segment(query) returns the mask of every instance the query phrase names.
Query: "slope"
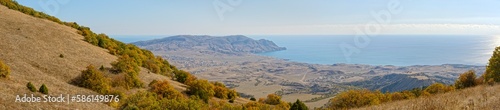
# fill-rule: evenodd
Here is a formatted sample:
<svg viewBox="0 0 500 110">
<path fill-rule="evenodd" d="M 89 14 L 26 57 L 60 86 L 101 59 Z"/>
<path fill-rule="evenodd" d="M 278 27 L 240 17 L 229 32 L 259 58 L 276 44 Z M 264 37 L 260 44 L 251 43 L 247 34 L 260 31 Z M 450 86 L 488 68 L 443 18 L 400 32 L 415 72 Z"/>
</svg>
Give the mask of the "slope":
<svg viewBox="0 0 500 110">
<path fill-rule="evenodd" d="M 70 94 L 98 94 L 93 91 L 71 85 L 68 82 L 75 77 L 90 64 L 99 65 L 110 66 L 109 64 L 117 59 L 115 56 L 111 55 L 104 49 L 92 45 L 82 40 L 84 38 L 78 34 L 76 30 L 70 27 L 64 26 L 51 21 L 32 17 L 17 11 L 11 10 L 0 4 L 0 59 L 10 66 L 11 70 L 11 75 L 10 79 L 1 79 L 0 84 L 3 87 L 0 90 L 0 109 L 40 108 L 57 109 L 82 108 L 83 109 L 112 109 L 103 103 L 68 103 L 23 103 L 15 102 L 16 95 L 31 94 L 25 86 L 28 82 L 32 82 L 37 88 L 43 84 L 47 85 L 49 89 L 49 95 Z M 63 54 L 64 58 L 58 57 Z M 38 92 L 34 95 L 40 95 Z"/>
<path fill-rule="evenodd" d="M 377 106 L 371 106 L 359 109 L 364 110 L 402 110 L 415 109 L 438 110 L 447 110 L 468 109 L 487 110 L 491 110 L 500 108 L 500 94 L 497 93 L 500 92 L 500 85 L 496 84 L 498 85 L 492 86 L 486 85 L 482 85 L 475 87 L 465 89 L 447 93 L 434 95 L 435 96 L 422 97 L 415 99 L 398 101 L 379 105 Z"/>
<path fill-rule="evenodd" d="M 59 24 L 50 20 L 36 18 L 17 11 L 11 10 L 4 6 L 0 6 L 0 34 L 0 60 L 3 60 L 7 65 L 11 67 L 11 75 L 9 79 L 0 79 L 0 85 L 7 85 L 0 90 L 0 109 L 32 109 L 36 108 L 53 109 L 68 109 L 72 108 L 87 109 L 113 109 L 104 103 L 21 103 L 15 101 L 17 95 L 32 94 L 39 97 L 43 94 L 29 92 L 25 85 L 30 81 L 37 86 L 44 84 L 48 86 L 50 96 L 62 94 L 76 95 L 81 94 L 99 94 L 90 90 L 84 88 L 80 88 L 68 83 L 77 76 L 89 65 L 102 65 L 105 67 L 111 67 L 110 63 L 116 61 L 117 57 L 111 55 L 109 51 L 96 46 L 84 41 L 85 38 L 73 28 Z M 154 80 L 168 80 L 175 89 L 181 92 L 185 93 L 187 85 L 176 82 L 165 76 L 156 74 L 151 74 L 146 68 L 140 68 L 139 77 L 142 82 L 147 84 Z M 249 102 L 247 99 L 237 98 L 234 104 L 243 104 Z M 140 90 L 145 90 L 149 88 L 139 88 L 126 92 L 132 94 Z M 213 98 L 215 101 L 220 99 Z"/>
</svg>

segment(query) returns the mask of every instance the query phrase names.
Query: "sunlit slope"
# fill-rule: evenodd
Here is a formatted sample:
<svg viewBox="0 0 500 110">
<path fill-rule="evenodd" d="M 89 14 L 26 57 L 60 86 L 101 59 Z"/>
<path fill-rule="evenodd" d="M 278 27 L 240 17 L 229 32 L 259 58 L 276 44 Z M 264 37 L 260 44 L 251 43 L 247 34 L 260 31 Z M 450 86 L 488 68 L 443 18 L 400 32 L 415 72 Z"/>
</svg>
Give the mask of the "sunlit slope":
<svg viewBox="0 0 500 110">
<path fill-rule="evenodd" d="M 491 86 L 487 85 L 480 85 L 480 86 L 458 90 L 451 92 L 442 94 L 438 94 L 431 96 L 426 97 L 422 97 L 415 99 L 398 101 L 379 105 L 377 106 L 371 106 L 360 109 L 375 110 L 411 110 L 415 109 L 420 110 L 458 110 L 462 109 L 473 110 L 494 110 L 500 108 L 500 94 L 498 94 L 500 91 L 500 85 Z"/>
<path fill-rule="evenodd" d="M 4 61 L 11 69 L 11 74 L 10 79 L 0 79 L 0 109 L 16 109 L 37 108 L 60 109 L 78 108 L 87 109 L 111 109 L 110 107 L 102 103 L 15 103 L 16 95 L 32 94 L 26 87 L 27 82 L 32 82 L 37 88 L 44 84 L 49 88 L 49 95 L 68 94 L 98 94 L 93 91 L 71 85 L 68 82 L 73 78 L 80 74 L 83 69 L 90 64 L 99 65 L 110 66 L 109 64 L 117 59 L 116 57 L 107 53 L 107 50 L 94 46 L 82 40 L 83 36 L 79 35 L 75 29 L 46 20 L 32 17 L 17 11 L 11 10 L 0 4 L 0 59 Z M 34 94 L 40 95 L 38 92 Z M 60 55 L 64 56 L 62 59 Z"/>
</svg>

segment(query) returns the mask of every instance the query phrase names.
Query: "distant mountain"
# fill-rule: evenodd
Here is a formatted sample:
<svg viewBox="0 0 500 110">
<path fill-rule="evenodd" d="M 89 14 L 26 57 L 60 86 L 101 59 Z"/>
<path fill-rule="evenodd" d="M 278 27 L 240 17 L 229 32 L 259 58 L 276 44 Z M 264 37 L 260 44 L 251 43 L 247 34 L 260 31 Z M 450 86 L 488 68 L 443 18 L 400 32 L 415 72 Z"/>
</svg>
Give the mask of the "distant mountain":
<svg viewBox="0 0 500 110">
<path fill-rule="evenodd" d="M 142 41 L 131 43 L 143 48 L 154 51 L 165 51 L 188 50 L 194 51 L 198 50 L 203 51 L 209 50 L 222 53 L 229 54 L 251 53 L 255 53 L 270 52 L 275 51 L 286 50 L 286 48 L 277 46 L 274 42 L 265 39 L 255 40 L 242 35 L 237 35 L 218 37 L 203 35 L 197 36 L 199 35 L 179 35 L 177 36 L 173 36 L 160 39 L 151 40 L 147 41 Z"/>
</svg>

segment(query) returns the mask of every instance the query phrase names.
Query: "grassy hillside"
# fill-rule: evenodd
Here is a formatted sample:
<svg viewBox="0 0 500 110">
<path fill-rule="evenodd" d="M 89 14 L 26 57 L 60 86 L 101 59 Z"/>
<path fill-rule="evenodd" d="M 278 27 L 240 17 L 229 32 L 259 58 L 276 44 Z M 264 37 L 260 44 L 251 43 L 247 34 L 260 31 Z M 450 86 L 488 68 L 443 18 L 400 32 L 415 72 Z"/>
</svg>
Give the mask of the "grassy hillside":
<svg viewBox="0 0 500 110">
<path fill-rule="evenodd" d="M 14 103 L 16 95 L 32 94 L 26 87 L 27 82 L 32 82 L 37 89 L 44 83 L 50 90 L 48 95 L 65 94 L 98 94 L 90 90 L 71 85 L 68 82 L 73 78 L 80 74 L 80 71 L 90 64 L 97 65 L 103 65 L 109 67 L 111 62 L 115 61 L 118 58 L 110 54 L 104 49 L 92 45 L 82 40 L 84 38 L 76 32 L 77 30 L 48 20 L 35 18 L 17 11 L 11 10 L 0 4 L 0 58 L 5 64 L 9 66 L 11 71 L 9 79 L 0 79 L 0 85 L 2 85 L 2 89 L 0 89 L 0 109 L 6 110 L 11 109 L 32 109 L 37 108 L 60 109 L 80 108 L 85 109 L 113 109 L 103 103 L 89 103 L 85 104 L 71 103 L 69 105 L 57 103 Z M 41 95 L 39 92 L 33 94 Z M 62 54 L 64 58 L 58 56 Z"/>
<path fill-rule="evenodd" d="M 449 109 L 454 110 L 462 109 L 483 110 L 492 110 L 500 108 L 500 94 L 498 94 L 500 91 L 500 85 L 491 86 L 487 85 L 480 85 L 480 86 L 459 90 L 452 92 L 425 97 L 422 97 L 415 99 L 398 101 L 379 105 L 375 106 L 371 106 L 363 108 L 358 108 L 361 110 L 406 110 L 410 109 L 429 110 L 445 110 Z"/>
<path fill-rule="evenodd" d="M 0 61 L 2 61 L 2 76 L 0 84 L 6 86 L 0 90 L 0 109 L 68 109 L 72 108 L 87 109 L 111 109 L 115 108 L 124 109 L 287 109 L 294 105 L 281 101 L 279 97 L 263 98 L 259 102 L 246 99 L 239 98 L 235 91 L 227 88 L 221 83 L 207 81 L 202 79 L 198 79 L 187 72 L 178 69 L 160 57 L 156 56 L 147 50 L 141 49 L 134 45 L 123 43 L 110 38 L 106 35 L 93 33 L 88 27 L 81 26 L 74 22 L 64 22 L 54 17 L 18 4 L 14 1 L 8 0 L 0 0 L 0 15 Z M 16 95 L 33 94 L 39 97 L 45 94 L 54 96 L 61 94 L 79 95 L 102 94 L 121 95 L 120 102 L 112 103 L 23 103 L 15 102 Z M 40 85 L 44 85 L 41 94 L 34 89 Z"/>
</svg>

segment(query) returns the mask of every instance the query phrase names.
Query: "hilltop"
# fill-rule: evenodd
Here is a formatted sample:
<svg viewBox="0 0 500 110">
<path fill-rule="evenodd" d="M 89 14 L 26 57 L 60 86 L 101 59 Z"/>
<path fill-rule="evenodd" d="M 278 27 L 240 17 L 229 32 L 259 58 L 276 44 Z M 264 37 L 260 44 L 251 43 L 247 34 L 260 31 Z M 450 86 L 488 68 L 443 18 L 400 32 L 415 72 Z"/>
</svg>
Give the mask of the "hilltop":
<svg viewBox="0 0 500 110">
<path fill-rule="evenodd" d="M 200 35 L 201 36 L 193 35 L 179 35 L 177 36 L 173 36 L 160 39 L 151 40 L 147 41 L 142 41 L 131 43 L 143 48 L 154 51 L 179 51 L 183 50 L 202 51 L 208 51 L 217 52 L 225 54 L 230 54 L 237 55 L 243 53 L 258 53 L 284 50 L 287 48 L 278 46 L 273 42 L 265 39 L 255 40 L 242 35 L 237 35 L 217 37 L 212 36 Z"/>
</svg>

